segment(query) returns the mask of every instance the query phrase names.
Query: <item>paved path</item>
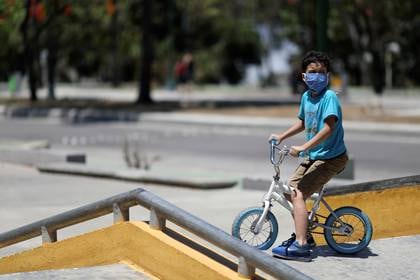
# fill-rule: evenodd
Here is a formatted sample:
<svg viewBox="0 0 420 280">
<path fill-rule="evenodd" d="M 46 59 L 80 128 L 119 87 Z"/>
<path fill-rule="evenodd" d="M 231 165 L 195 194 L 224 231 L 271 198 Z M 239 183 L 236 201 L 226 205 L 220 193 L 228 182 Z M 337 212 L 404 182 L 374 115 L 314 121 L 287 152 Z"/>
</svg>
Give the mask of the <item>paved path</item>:
<svg viewBox="0 0 420 280">
<path fill-rule="evenodd" d="M 264 89 L 252 87 L 240 86 L 232 87 L 223 85 L 219 86 L 196 87 L 188 94 L 176 91 L 168 91 L 164 89 L 154 89 L 151 95 L 156 102 L 176 103 L 187 104 L 201 104 L 211 110 L 217 105 L 223 107 L 242 105 L 248 106 L 255 105 L 276 105 L 298 104 L 300 96 L 292 95 L 288 88 L 274 88 Z M 394 118 L 401 122 L 410 121 L 420 123 L 420 110 L 418 105 L 420 101 L 420 92 L 419 88 L 398 90 L 397 89 L 387 90 L 379 99 L 370 88 L 356 87 L 350 87 L 347 95 L 340 95 L 344 106 L 362 107 L 363 111 L 357 110 L 352 118 L 364 122 L 367 114 L 376 121 L 381 121 L 385 116 L 388 120 Z M 116 88 L 112 88 L 102 84 L 86 85 L 88 84 L 74 85 L 59 84 L 56 89 L 56 100 L 96 101 L 115 102 L 123 102 L 134 103 L 137 98 L 137 88 L 133 85 Z M 113 112 L 108 110 L 102 117 L 106 120 L 114 119 L 130 119 L 134 117 L 128 112 Z M 84 112 L 78 116 L 77 120 L 85 118 L 91 121 L 98 118 L 99 113 L 91 108 L 85 108 Z M 47 95 L 46 89 L 41 89 L 38 95 L 40 100 L 45 99 Z M 62 114 L 57 108 L 46 114 L 56 117 Z M 46 116 L 35 109 L 29 116 Z M 0 105 L 0 115 L 7 111 L 7 106 Z M 26 90 L 17 98 L 28 99 Z M 25 110 L 21 107 L 15 115 L 22 115 Z M 73 119 L 74 115 L 70 112 L 68 118 Z"/>
<path fill-rule="evenodd" d="M 0 275 L 0 280 L 37 280 L 41 279 L 56 280 L 65 280 L 88 279 L 113 279 L 136 280 L 147 280 L 151 278 L 143 274 L 132 269 L 125 265 L 121 264 L 117 264 L 113 265 L 99 266 L 94 267 L 71 269 L 50 270 L 33 272 L 25 273 L 19 273 L 7 275 Z"/>
<path fill-rule="evenodd" d="M 0 216 L 2 220 L 0 226 L 0 233 L 31 222 L 89 203 L 123 192 L 139 187 L 143 187 L 191 213 L 228 232 L 234 218 L 239 211 L 246 207 L 258 205 L 263 193 L 254 191 L 248 191 L 237 188 L 213 190 L 202 190 L 120 182 L 116 181 L 63 175 L 39 174 L 35 169 L 10 164 L 0 163 Z M 312 263 L 306 263 L 288 262 L 288 264 L 317 279 L 408 279 L 413 280 L 420 279 L 420 268 L 418 264 L 418 256 L 420 252 L 420 236 L 413 236 L 373 241 L 369 247 L 369 251 L 365 251 L 361 255 L 353 257 L 338 256 L 326 248 L 321 248 L 319 255 Z M 58 232 L 58 238 L 60 239 L 100 227 L 111 225 L 113 218 L 109 215 L 81 225 L 74 226 Z M 290 215 L 280 208 L 273 208 L 279 221 L 280 231 L 277 244 L 288 236 L 292 230 Z M 40 237 L 26 242 L 0 250 L 1 256 L 40 244 Z M 148 211 L 136 206 L 131 212 L 132 217 L 139 220 L 148 219 Z"/>
</svg>

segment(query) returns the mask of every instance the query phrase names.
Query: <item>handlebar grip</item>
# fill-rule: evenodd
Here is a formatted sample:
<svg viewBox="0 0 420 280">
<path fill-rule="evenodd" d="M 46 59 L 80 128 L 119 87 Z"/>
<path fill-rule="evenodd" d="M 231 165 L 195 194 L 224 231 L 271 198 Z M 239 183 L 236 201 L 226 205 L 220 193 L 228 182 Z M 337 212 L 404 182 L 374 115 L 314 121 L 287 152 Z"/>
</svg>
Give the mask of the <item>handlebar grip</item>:
<svg viewBox="0 0 420 280">
<path fill-rule="evenodd" d="M 307 156 L 308 155 L 307 152 L 302 151 L 298 153 L 298 157 L 301 157 L 302 158 Z"/>
</svg>

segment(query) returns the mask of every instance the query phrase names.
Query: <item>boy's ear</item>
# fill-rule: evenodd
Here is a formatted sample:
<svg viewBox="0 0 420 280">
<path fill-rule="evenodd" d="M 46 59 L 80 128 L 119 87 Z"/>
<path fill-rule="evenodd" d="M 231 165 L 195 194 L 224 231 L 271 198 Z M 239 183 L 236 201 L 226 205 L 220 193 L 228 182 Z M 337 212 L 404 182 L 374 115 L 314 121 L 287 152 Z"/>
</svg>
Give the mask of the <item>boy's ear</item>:
<svg viewBox="0 0 420 280">
<path fill-rule="evenodd" d="M 305 82 L 305 73 L 300 74 L 303 76 L 301 77 L 303 82 L 304 80 Z"/>
</svg>

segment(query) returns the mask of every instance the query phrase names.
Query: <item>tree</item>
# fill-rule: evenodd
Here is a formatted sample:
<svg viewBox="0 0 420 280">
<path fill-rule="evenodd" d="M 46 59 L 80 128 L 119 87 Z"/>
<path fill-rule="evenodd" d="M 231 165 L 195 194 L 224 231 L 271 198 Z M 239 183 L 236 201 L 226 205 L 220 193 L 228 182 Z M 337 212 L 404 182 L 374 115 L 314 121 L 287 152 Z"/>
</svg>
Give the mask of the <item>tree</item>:
<svg viewBox="0 0 420 280">
<path fill-rule="evenodd" d="M 420 2 L 412 0 L 400 2 L 390 1 L 358 0 L 329 0 L 329 10 L 327 32 L 328 52 L 332 57 L 343 60 L 354 84 L 375 85 L 376 90 L 380 91 L 378 85 L 382 83 L 384 67 L 384 57 L 390 43 L 395 43 L 402 49 L 398 54 L 393 52 L 393 61 L 395 85 L 406 86 L 410 81 L 418 84 L 420 80 L 420 62 L 417 58 L 420 54 L 416 41 L 420 38 L 417 31 L 420 25 Z M 309 1 L 297 0 L 276 1 L 279 8 L 270 12 L 261 5 L 261 15 L 269 19 L 276 19 L 281 24 L 284 36 L 290 38 L 300 46 L 304 52 L 311 49 L 318 48 L 315 43 L 317 41 L 315 35 L 320 20 L 314 17 L 316 9 L 316 5 L 326 0 Z M 270 7 L 274 7 L 267 1 L 261 1 Z M 278 18 L 275 11 L 279 14 Z"/>
<path fill-rule="evenodd" d="M 10 73 L 18 71 L 23 74 L 24 70 L 23 61 L 23 49 L 21 43 L 21 37 L 19 31 L 19 25 L 24 17 L 24 1 L 19 1 L 15 2 L 9 1 L 0 1 L 0 36 L 2 43 L 0 46 L 0 58 L 2 62 L 0 65 L 0 80 L 7 80 Z"/>
<path fill-rule="evenodd" d="M 5 43 L 0 45 L 0 57 L 4 63 L 0 64 L 0 80 L 4 80 L 19 67 L 19 61 L 26 61 L 26 73 L 29 77 L 32 100 L 36 100 L 36 89 L 40 84 L 39 51 L 48 50 L 48 78 L 51 98 L 56 76 L 59 81 L 77 82 L 84 77 L 117 85 L 119 81 L 139 81 L 137 102 L 151 102 L 150 83 L 162 84 L 172 72 L 175 60 L 187 52 L 193 53 L 195 64 L 195 80 L 199 83 L 218 83 L 225 81 L 235 84 L 241 81 L 247 63 L 258 63 L 265 50 L 257 31 L 259 24 L 269 26 L 274 45 L 279 45 L 284 37 L 294 41 L 305 51 L 316 48 L 317 28 L 316 3 L 329 2 L 327 32 L 328 52 L 334 59 L 342 59 L 351 76 L 351 82 L 357 84 L 372 85 L 375 78 L 371 73 L 379 73 L 378 78 L 383 76 L 384 56 L 390 43 L 397 44 L 401 51 L 392 53 L 393 84 L 402 86 L 420 82 L 420 50 L 417 46 L 420 24 L 420 3 L 416 1 L 330 0 L 305 1 L 301 0 L 236 0 L 232 1 L 214 0 L 130 0 L 126 1 L 106 0 L 87 1 L 81 0 L 2 0 L 0 4 L 0 40 Z M 65 4 L 71 4 L 71 14 L 63 16 Z"/>
<path fill-rule="evenodd" d="M 26 0 L 25 5 L 25 15 L 20 26 L 20 31 L 22 35 L 22 40 L 24 52 L 24 60 L 26 71 L 28 74 L 29 79 L 30 99 L 32 101 L 37 101 L 37 88 L 41 82 L 41 71 L 39 63 L 39 55 L 41 46 L 40 39 L 43 32 L 49 28 L 51 23 L 55 21 L 57 16 L 61 15 L 67 9 L 67 5 L 59 6 L 58 0 L 52 0 L 46 1 L 50 8 L 50 13 L 48 16 L 46 13 L 45 3 L 37 0 Z M 47 47 L 48 51 L 47 66 L 47 70 L 49 94 L 49 99 L 54 99 L 55 68 L 56 62 L 56 50 L 55 35 L 50 28 L 47 33 Z"/>
</svg>

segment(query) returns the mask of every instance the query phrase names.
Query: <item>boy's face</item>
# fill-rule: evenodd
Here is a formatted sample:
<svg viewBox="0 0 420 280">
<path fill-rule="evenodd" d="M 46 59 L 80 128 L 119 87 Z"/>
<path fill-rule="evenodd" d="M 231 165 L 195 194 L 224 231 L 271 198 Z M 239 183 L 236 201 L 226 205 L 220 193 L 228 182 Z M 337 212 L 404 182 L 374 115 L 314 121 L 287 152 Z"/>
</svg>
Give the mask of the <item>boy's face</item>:
<svg viewBox="0 0 420 280">
<path fill-rule="evenodd" d="M 312 93 L 320 93 L 328 84 L 329 76 L 329 72 L 328 74 L 327 69 L 324 64 L 317 62 L 313 62 L 308 65 L 307 65 L 305 73 L 302 73 L 302 80 L 305 82 Z"/>
</svg>

